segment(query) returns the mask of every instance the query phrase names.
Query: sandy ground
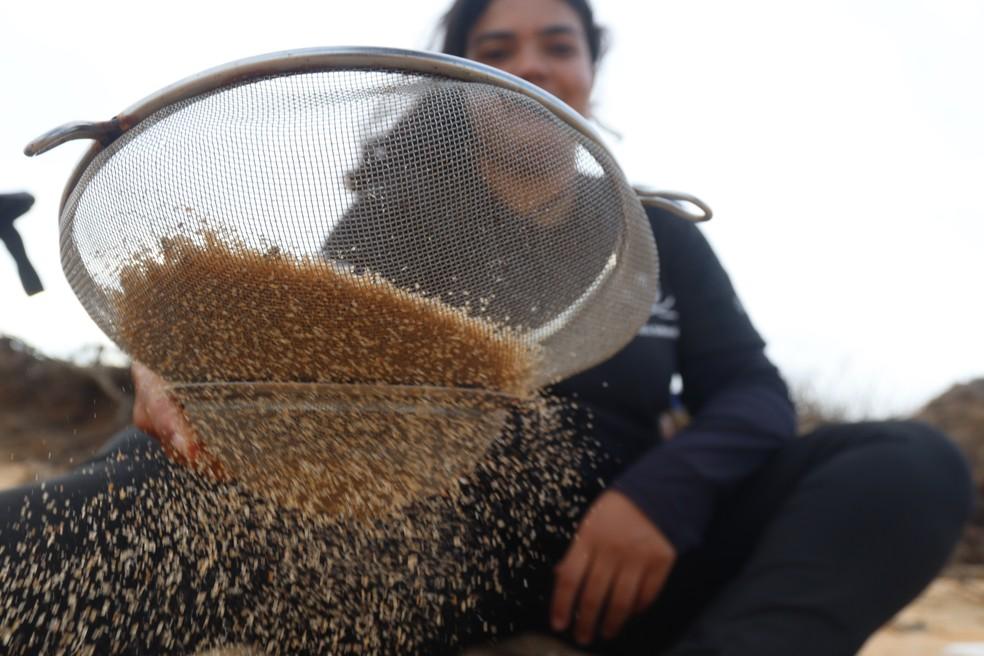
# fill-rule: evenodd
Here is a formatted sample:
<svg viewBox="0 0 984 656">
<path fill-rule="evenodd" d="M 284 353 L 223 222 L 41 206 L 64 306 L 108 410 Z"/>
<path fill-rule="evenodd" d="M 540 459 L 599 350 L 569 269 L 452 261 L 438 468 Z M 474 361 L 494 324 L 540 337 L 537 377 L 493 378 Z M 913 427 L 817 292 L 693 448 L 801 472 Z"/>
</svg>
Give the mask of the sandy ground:
<svg viewBox="0 0 984 656">
<path fill-rule="evenodd" d="M 867 643 L 859 656 L 984 656 L 984 566 L 952 569 L 936 580 L 926 592 L 905 609 Z M 524 636 L 496 647 L 470 650 L 465 656 L 577 656 L 581 653 L 573 651 L 551 640 L 535 636 Z M 0 464 L 0 490 L 35 481 L 38 475 L 40 463 L 21 463 Z M 255 653 L 247 649 L 230 649 L 211 653 L 207 656 L 243 656 Z"/>
<path fill-rule="evenodd" d="M 899 614 L 888 626 L 873 637 L 861 652 L 861 656 L 984 656 L 984 566 L 974 569 L 966 569 L 937 579 L 923 595 Z"/>
</svg>

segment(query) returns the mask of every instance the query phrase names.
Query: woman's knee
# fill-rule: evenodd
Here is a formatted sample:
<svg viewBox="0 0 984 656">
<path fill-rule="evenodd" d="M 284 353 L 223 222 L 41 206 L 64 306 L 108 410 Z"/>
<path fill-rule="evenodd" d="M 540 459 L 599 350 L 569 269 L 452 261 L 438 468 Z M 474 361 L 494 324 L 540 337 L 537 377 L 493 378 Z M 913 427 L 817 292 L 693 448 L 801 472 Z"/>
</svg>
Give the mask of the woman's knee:
<svg viewBox="0 0 984 656">
<path fill-rule="evenodd" d="M 954 441 L 941 431 L 925 423 L 914 421 L 896 421 L 883 424 L 902 439 L 907 449 L 915 471 L 924 473 L 929 483 L 935 484 L 941 495 L 948 495 L 950 505 L 956 509 L 962 509 L 964 518 L 968 518 L 972 510 L 974 496 L 973 479 L 969 462 Z"/>
<path fill-rule="evenodd" d="M 887 421 L 857 425 L 872 437 L 876 450 L 873 454 L 877 469 L 871 473 L 875 481 L 888 487 L 899 506 L 913 521 L 922 522 L 927 528 L 936 527 L 944 542 L 956 539 L 972 512 L 974 501 L 974 487 L 969 463 L 955 443 L 942 432 L 924 423 L 913 421 Z"/>
</svg>

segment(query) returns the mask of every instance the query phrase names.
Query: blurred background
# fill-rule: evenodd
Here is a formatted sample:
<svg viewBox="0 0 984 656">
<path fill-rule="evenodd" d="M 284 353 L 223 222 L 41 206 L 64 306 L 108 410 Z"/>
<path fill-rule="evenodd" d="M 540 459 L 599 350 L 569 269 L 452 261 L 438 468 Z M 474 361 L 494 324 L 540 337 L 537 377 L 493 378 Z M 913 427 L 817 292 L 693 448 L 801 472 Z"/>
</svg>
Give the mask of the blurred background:
<svg viewBox="0 0 984 656">
<path fill-rule="evenodd" d="M 908 414 L 956 382 L 984 375 L 984 350 L 976 344 L 984 329 L 984 309 L 978 288 L 984 273 L 984 197 L 978 192 L 984 173 L 983 3 L 978 0 L 835 0 L 808 4 L 766 0 L 702 0 L 646 2 L 596 0 L 598 19 L 610 28 L 611 48 L 601 68 L 595 98 L 596 118 L 613 133 L 608 140 L 632 182 L 697 194 L 713 207 L 718 217 L 705 228 L 781 368 L 794 385 L 854 416 Z M 378 45 L 427 49 L 446 0 L 203 3 L 177 0 L 165 5 L 94 0 L 86 3 L 7 2 L 0 51 L 4 102 L 0 132 L 0 192 L 28 190 L 38 198 L 33 210 L 17 224 L 47 292 L 28 298 L 20 288 L 12 259 L 0 254 L 0 333 L 20 338 L 49 355 L 79 358 L 108 343 L 82 310 L 63 279 L 58 259 L 57 210 L 64 184 L 88 143 L 73 142 L 34 160 L 20 154 L 26 143 L 50 128 L 74 120 L 105 120 L 165 85 L 218 64 L 266 52 L 323 45 Z"/>
<path fill-rule="evenodd" d="M 594 0 L 599 21 L 610 29 L 611 46 L 599 72 L 594 115 L 632 183 L 693 193 L 712 205 L 717 216 L 705 229 L 800 403 L 804 429 L 827 420 L 915 415 L 948 430 L 974 462 L 981 506 L 948 573 L 873 642 L 864 656 L 957 653 L 954 641 L 984 642 L 984 347 L 984 305 L 980 289 L 984 274 L 984 75 L 984 3 L 979 0 L 828 0 L 822 3 L 792 3 L 780 0 Z M 263 53 L 316 46 L 369 45 L 427 49 L 434 43 L 433 28 L 449 0 L 206 2 L 139 3 L 103 0 L 64 2 L 10 0 L 3 5 L 0 44 L 0 192 L 30 191 L 37 201 L 16 224 L 46 291 L 29 297 L 22 290 L 13 259 L 0 247 L 0 449 L 11 461 L 0 469 L 0 487 L 52 475 L 78 463 L 129 418 L 129 378 L 124 359 L 85 314 L 64 279 L 59 262 L 57 212 L 65 183 L 88 144 L 73 141 L 35 160 L 21 155 L 26 143 L 53 127 L 75 120 L 105 120 L 166 85 L 219 64 Z"/>
</svg>

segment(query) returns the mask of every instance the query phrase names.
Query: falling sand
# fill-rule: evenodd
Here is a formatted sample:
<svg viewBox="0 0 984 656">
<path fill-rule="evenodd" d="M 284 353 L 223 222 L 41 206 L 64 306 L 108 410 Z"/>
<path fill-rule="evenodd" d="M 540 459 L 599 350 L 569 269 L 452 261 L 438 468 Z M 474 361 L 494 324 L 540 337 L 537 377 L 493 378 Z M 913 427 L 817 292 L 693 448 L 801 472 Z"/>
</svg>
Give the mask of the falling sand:
<svg viewBox="0 0 984 656">
<path fill-rule="evenodd" d="M 0 533 L 0 641 L 6 653 L 186 653 L 238 643 L 272 654 L 438 654 L 518 628 L 513 622 L 540 612 L 549 589 L 550 567 L 562 554 L 578 517 L 599 484 L 595 444 L 572 429 L 573 408 L 537 396 L 530 387 L 537 352 L 515 334 L 432 299 L 409 294 L 370 274 L 354 276 L 318 262 L 253 252 L 206 234 L 202 240 L 173 240 L 164 244 L 163 258 L 145 258 L 124 269 L 116 298 L 119 342 L 135 357 L 167 377 L 201 441 L 225 471 L 222 479 L 168 462 L 156 448 L 133 451 L 114 460 L 110 479 L 98 470 L 81 511 L 60 500 L 59 482 L 26 494 L 19 523 Z"/>
<path fill-rule="evenodd" d="M 77 654 L 187 653 L 239 643 L 270 654 L 452 654 L 463 646 L 517 630 L 543 613 L 552 570 L 593 490 L 583 473 L 590 470 L 592 446 L 574 436 L 560 408 L 538 401 L 514 408 L 503 430 L 473 468 L 437 492 L 424 495 L 384 516 L 361 517 L 293 511 L 238 480 L 218 481 L 166 461 L 158 449 L 147 447 L 111 461 L 112 476 L 94 471 L 94 491 L 81 508 L 66 508 L 57 480 L 25 496 L 19 523 L 5 528 L 0 556 L 0 641 L 6 654 L 65 653 Z"/>
</svg>

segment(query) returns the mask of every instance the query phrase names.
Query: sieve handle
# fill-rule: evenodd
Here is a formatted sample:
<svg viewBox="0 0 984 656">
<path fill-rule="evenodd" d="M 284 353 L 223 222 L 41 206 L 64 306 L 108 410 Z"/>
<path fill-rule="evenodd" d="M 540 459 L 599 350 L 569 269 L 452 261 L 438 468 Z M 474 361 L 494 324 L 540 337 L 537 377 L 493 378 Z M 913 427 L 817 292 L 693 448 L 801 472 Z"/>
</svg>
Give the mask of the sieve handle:
<svg viewBox="0 0 984 656">
<path fill-rule="evenodd" d="M 637 196 L 644 206 L 653 206 L 667 210 L 676 215 L 693 222 L 705 222 L 710 220 L 713 215 L 711 208 L 697 197 L 686 193 L 670 191 L 655 191 L 636 189 Z M 684 204 L 697 208 L 699 213 L 692 212 Z"/>
<path fill-rule="evenodd" d="M 24 154 L 28 156 L 35 156 L 48 151 L 68 141 L 82 139 L 90 139 L 98 141 L 103 145 L 107 145 L 117 138 L 123 131 L 119 121 L 115 118 L 108 121 L 100 122 L 73 122 L 54 128 L 31 142 L 24 148 Z"/>
</svg>

